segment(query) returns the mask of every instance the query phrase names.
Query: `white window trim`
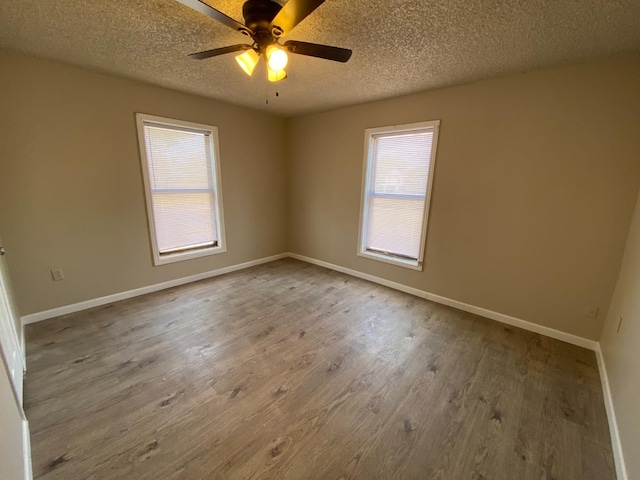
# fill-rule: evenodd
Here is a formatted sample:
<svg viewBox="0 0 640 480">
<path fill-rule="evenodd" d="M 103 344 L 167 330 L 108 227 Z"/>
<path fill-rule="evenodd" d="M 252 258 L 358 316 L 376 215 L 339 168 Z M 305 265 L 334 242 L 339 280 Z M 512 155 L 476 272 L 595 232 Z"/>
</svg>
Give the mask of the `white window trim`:
<svg viewBox="0 0 640 480">
<path fill-rule="evenodd" d="M 357 255 L 363 257 L 390 264 L 415 270 L 422 271 L 424 263 L 424 256 L 428 227 L 428 223 L 436 159 L 436 155 L 440 121 L 435 120 L 423 122 L 365 129 L 364 154 L 361 202 Z M 423 228 L 421 233 L 419 257 L 417 261 L 384 255 L 385 254 L 367 251 L 365 245 L 365 237 L 367 230 L 368 208 L 367 194 L 370 186 L 372 154 L 371 143 L 373 135 L 383 133 L 392 133 L 398 131 L 404 132 L 414 130 L 419 130 L 432 127 L 434 131 L 427 188 L 425 195 L 425 205 L 423 221 Z"/>
<path fill-rule="evenodd" d="M 218 129 L 214 126 L 140 113 L 136 113 L 137 128 L 147 211 L 147 215 L 150 239 L 153 255 L 154 265 L 158 266 L 226 252 L 226 243 L 223 208 L 223 201 L 219 157 L 219 148 Z M 160 255 L 156 235 L 155 221 L 153 211 L 147 156 L 145 145 L 144 128 L 145 122 L 154 123 L 199 131 L 209 134 L 211 144 L 213 185 L 217 203 L 218 217 L 217 222 L 218 246 L 170 254 Z"/>
</svg>

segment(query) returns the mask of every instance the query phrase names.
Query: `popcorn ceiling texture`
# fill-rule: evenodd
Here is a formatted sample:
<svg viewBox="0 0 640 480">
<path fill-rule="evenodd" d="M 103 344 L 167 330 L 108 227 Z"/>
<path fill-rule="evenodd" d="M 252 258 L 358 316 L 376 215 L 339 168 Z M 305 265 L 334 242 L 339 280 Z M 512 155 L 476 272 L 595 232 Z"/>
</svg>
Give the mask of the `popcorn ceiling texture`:
<svg viewBox="0 0 640 480">
<path fill-rule="evenodd" d="M 352 48 L 353 55 L 347 65 L 291 54 L 287 79 L 277 85 L 266 82 L 263 65 L 259 65 L 253 77 L 246 76 L 235 63 L 233 54 L 205 60 L 192 60 L 186 55 L 202 50 L 246 42 L 248 38 L 172 0 L 21 0 L 0 2 L 0 47 L 48 58 L 287 116 L 313 112 L 534 69 L 584 61 L 613 54 L 640 50 L 640 1 L 636 0 L 413 0 L 328 0 L 292 31 L 287 38 Z M 207 0 L 209 4 L 241 22 L 242 0 Z"/>
</svg>

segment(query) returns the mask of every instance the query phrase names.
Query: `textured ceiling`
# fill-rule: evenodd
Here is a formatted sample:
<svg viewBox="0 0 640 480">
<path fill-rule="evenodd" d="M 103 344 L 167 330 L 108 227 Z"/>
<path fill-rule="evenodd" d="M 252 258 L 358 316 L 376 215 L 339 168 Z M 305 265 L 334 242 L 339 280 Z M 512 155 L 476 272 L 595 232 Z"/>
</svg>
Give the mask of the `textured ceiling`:
<svg viewBox="0 0 640 480">
<path fill-rule="evenodd" d="M 544 67 L 573 63 L 617 53 L 640 50 L 640 0 L 328 0 L 284 38 L 334 45 L 352 49 L 354 54 L 347 64 L 294 55 L 290 56 L 287 79 L 277 84 L 268 84 L 259 66 L 251 79 L 235 63 L 233 54 L 199 61 L 186 57 L 190 53 L 247 41 L 245 36 L 172 0 L 15 0 L 0 2 L 0 47 L 54 59 L 171 88 L 198 94 L 287 116 L 322 110 Z M 209 4 L 241 22 L 242 0 L 206 0 Z"/>
</svg>

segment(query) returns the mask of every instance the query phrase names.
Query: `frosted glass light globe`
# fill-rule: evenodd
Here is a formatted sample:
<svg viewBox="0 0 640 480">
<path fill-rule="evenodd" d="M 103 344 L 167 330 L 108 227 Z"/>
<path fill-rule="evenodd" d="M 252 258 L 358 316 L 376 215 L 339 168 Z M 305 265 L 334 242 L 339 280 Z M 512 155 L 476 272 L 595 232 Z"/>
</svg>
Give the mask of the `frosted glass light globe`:
<svg viewBox="0 0 640 480">
<path fill-rule="evenodd" d="M 278 71 L 283 70 L 286 66 L 288 62 L 288 58 L 287 53 L 283 50 L 275 46 L 270 46 L 267 50 L 268 66 L 273 70 Z"/>
</svg>

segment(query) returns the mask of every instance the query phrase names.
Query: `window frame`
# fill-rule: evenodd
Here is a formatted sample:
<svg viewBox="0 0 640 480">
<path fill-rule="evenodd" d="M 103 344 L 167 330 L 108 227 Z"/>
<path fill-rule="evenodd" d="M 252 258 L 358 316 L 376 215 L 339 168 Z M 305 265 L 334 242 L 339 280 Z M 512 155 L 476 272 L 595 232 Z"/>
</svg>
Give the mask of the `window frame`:
<svg viewBox="0 0 640 480">
<path fill-rule="evenodd" d="M 148 227 L 153 256 L 154 266 L 159 266 L 176 262 L 183 261 L 226 252 L 226 244 L 220 164 L 218 129 L 214 126 L 142 113 L 136 113 L 136 121 L 145 195 Z M 175 129 L 191 131 L 208 135 L 211 167 L 213 192 L 215 197 L 214 210 L 214 215 L 217 215 L 216 223 L 218 238 L 218 245 L 175 252 L 161 255 L 159 251 L 156 229 L 156 223 L 153 211 L 152 194 L 144 131 L 145 124 L 153 124 L 163 127 L 177 127 Z"/>
<path fill-rule="evenodd" d="M 364 155 L 360 212 L 357 255 L 366 258 L 394 265 L 419 271 L 423 270 L 429 216 L 435 169 L 440 120 L 427 121 L 407 124 L 370 128 L 365 130 Z M 371 188 L 373 157 L 374 152 L 373 141 L 375 135 L 389 133 L 389 134 L 421 130 L 433 128 L 433 137 L 426 191 L 425 196 L 425 204 L 420 241 L 419 255 L 417 260 L 407 259 L 375 252 L 366 249 L 366 238 L 369 214 L 369 201 Z"/>
</svg>

